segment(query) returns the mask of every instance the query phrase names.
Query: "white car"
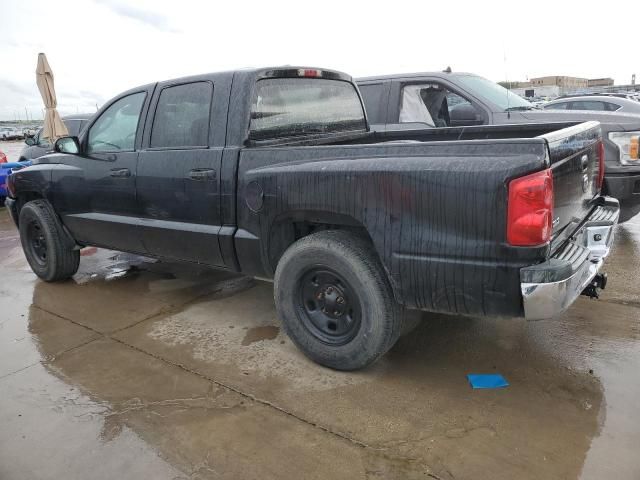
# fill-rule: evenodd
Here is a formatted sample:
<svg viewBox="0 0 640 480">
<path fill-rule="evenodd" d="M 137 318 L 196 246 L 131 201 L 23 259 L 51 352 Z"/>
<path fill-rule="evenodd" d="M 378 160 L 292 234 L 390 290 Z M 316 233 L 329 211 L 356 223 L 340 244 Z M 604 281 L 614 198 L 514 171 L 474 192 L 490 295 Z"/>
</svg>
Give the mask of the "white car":
<svg viewBox="0 0 640 480">
<path fill-rule="evenodd" d="M 24 134 L 15 128 L 13 127 L 0 127 L 0 140 L 7 140 L 20 139 L 24 138 Z"/>
</svg>

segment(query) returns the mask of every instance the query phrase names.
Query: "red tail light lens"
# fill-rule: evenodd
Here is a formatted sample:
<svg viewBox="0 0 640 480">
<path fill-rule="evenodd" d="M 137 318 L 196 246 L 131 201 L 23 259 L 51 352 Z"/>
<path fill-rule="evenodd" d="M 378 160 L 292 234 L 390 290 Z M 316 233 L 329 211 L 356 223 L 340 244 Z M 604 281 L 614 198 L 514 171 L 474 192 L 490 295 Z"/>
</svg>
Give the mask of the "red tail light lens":
<svg viewBox="0 0 640 480">
<path fill-rule="evenodd" d="M 7 163 L 7 159 L 6 155 L 2 152 L 0 152 L 0 163 Z"/>
<path fill-rule="evenodd" d="M 550 240 L 552 231 L 553 203 L 553 177 L 550 168 L 542 171 L 512 180 L 508 185 L 507 241 L 511 246 L 535 246 L 545 244 Z"/>
<path fill-rule="evenodd" d="M 598 152 L 598 163 L 599 167 L 598 176 L 596 182 L 597 189 L 602 190 L 605 171 L 605 158 L 604 145 L 603 140 L 599 141 L 597 150 Z"/>
</svg>

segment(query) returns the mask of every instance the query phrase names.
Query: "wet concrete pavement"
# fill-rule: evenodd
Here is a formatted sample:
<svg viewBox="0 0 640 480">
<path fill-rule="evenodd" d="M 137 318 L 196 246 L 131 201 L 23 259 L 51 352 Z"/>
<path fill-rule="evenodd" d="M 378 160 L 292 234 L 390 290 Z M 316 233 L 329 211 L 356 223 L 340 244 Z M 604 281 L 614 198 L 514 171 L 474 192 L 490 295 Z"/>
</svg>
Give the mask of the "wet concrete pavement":
<svg viewBox="0 0 640 480">
<path fill-rule="evenodd" d="M 640 459 L 636 453 L 640 438 L 640 303 L 637 272 L 640 266 L 640 218 L 618 228 L 615 252 L 608 262 L 609 284 L 600 302 L 581 298 L 568 313 L 552 321 L 533 322 L 424 315 L 422 324 L 371 369 L 352 373 L 335 372 L 316 365 L 301 355 L 279 328 L 270 284 L 218 272 L 150 261 L 103 250 L 86 249 L 75 281 L 49 285 L 36 279 L 22 256 L 18 237 L 4 210 L 0 213 L 0 479 L 43 478 L 225 478 L 512 479 L 639 479 Z M 512 385 L 502 390 L 473 391 L 466 382 L 466 373 L 501 372 Z"/>
</svg>

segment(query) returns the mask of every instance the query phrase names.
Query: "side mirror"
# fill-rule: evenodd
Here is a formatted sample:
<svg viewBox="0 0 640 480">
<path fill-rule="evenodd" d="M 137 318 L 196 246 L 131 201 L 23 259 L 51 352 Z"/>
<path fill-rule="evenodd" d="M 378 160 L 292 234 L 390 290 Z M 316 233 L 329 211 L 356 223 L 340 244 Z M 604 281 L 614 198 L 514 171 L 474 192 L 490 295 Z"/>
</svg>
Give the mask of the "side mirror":
<svg viewBox="0 0 640 480">
<path fill-rule="evenodd" d="M 483 119 L 474 106 L 468 103 L 461 103 L 451 108 L 450 113 L 450 118 L 452 126 L 457 126 L 478 125 L 483 123 Z"/>
<path fill-rule="evenodd" d="M 27 136 L 25 139 L 25 144 L 29 146 L 31 146 L 35 145 L 35 141 L 33 137 L 31 137 Z"/>
<path fill-rule="evenodd" d="M 58 153 L 77 154 L 80 152 L 79 142 L 77 137 L 70 136 L 66 137 L 62 137 L 57 140 L 54 145 L 54 152 Z"/>
</svg>

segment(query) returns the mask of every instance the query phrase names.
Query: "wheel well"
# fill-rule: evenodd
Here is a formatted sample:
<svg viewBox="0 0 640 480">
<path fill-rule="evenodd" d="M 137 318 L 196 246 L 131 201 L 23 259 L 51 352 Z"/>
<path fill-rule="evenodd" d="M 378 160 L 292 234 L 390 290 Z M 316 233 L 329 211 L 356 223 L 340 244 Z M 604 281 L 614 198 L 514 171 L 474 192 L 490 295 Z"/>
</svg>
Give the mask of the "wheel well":
<svg viewBox="0 0 640 480">
<path fill-rule="evenodd" d="M 372 239 L 365 227 L 361 223 L 349 216 L 323 212 L 310 212 L 306 211 L 292 213 L 277 218 L 272 224 L 269 235 L 269 258 L 270 268 L 274 271 L 281 257 L 287 248 L 296 241 L 313 233 L 324 230 L 342 230 L 350 231 L 364 238 L 372 244 Z"/>
<path fill-rule="evenodd" d="M 297 212 L 277 218 L 272 224 L 269 236 L 269 267 L 274 274 L 278 263 L 284 253 L 293 243 L 301 238 L 322 230 L 338 230 L 349 231 L 363 238 L 373 246 L 373 250 L 380 261 L 394 293 L 396 300 L 400 302 L 399 290 L 397 285 L 375 246 L 373 240 L 365 226 L 350 216 L 321 212 Z"/>
<path fill-rule="evenodd" d="M 19 213 L 22 207 L 27 203 L 34 200 L 45 199 L 40 193 L 36 192 L 21 192 L 18 197 L 16 203 L 17 207 L 17 217 L 16 222 L 19 217 Z"/>
</svg>

